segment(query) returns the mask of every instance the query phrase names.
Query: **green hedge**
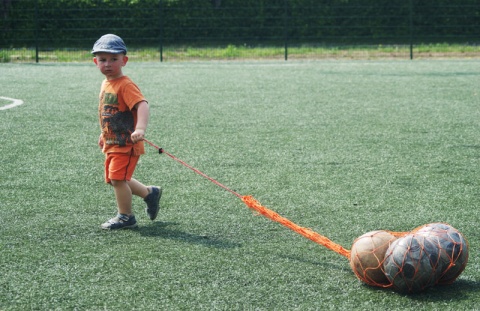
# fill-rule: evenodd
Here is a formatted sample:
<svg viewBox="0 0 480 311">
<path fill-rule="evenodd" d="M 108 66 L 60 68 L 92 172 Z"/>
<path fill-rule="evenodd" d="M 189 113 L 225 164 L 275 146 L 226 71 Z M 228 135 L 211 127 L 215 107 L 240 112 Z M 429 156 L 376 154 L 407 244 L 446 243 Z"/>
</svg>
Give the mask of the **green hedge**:
<svg viewBox="0 0 480 311">
<path fill-rule="evenodd" d="M 163 44 L 187 44 L 192 45 L 217 44 L 246 44 L 294 42 L 307 43 L 407 43 L 412 40 L 426 43 L 443 42 L 479 42 L 480 6 L 477 0 L 463 0 L 453 4 L 451 0 L 263 0 L 62 0 L 5 0 L 0 2 L 0 48 L 7 48 L 37 45 L 55 47 L 76 47 L 89 45 L 103 33 L 116 33 L 128 40 L 129 45 L 148 46 Z"/>
</svg>

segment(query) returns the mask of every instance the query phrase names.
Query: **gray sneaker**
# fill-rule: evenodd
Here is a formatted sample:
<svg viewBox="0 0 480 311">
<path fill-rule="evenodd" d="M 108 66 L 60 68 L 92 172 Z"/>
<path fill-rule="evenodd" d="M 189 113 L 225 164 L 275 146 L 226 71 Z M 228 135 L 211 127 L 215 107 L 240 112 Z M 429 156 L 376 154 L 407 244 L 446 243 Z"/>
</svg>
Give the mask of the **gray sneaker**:
<svg viewBox="0 0 480 311">
<path fill-rule="evenodd" d="M 109 220 L 101 225 L 101 228 L 106 230 L 123 229 L 132 229 L 137 227 L 137 223 L 134 215 L 130 216 L 130 217 L 126 215 L 120 214 L 116 214 L 118 215 Z"/>
<path fill-rule="evenodd" d="M 147 205 L 146 212 L 149 217 L 152 221 L 157 217 L 160 207 L 159 203 L 162 193 L 162 189 L 159 187 L 151 186 L 151 191 L 144 199 Z"/>
</svg>

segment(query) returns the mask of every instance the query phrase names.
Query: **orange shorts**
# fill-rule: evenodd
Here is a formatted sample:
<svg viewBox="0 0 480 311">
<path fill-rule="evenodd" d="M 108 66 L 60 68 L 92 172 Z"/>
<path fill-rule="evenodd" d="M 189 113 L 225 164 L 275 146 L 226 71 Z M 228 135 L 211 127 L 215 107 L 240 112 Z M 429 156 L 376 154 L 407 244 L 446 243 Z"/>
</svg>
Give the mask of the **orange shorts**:
<svg viewBox="0 0 480 311">
<path fill-rule="evenodd" d="M 133 155 L 133 151 L 132 153 L 107 153 L 105 161 L 105 183 L 111 183 L 111 180 L 123 180 L 130 181 L 140 156 Z"/>
</svg>

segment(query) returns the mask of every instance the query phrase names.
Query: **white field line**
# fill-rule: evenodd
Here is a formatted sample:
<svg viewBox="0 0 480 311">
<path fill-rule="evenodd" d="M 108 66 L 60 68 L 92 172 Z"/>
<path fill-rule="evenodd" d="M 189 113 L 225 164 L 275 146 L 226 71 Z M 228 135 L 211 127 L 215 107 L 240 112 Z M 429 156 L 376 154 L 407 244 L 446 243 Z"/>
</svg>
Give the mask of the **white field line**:
<svg viewBox="0 0 480 311">
<path fill-rule="evenodd" d="M 23 104 L 24 102 L 22 100 L 5 97 L 0 96 L 0 100 L 1 99 L 13 102 L 10 104 L 8 104 L 4 106 L 0 106 L 0 110 L 4 110 L 12 108 Z"/>
</svg>

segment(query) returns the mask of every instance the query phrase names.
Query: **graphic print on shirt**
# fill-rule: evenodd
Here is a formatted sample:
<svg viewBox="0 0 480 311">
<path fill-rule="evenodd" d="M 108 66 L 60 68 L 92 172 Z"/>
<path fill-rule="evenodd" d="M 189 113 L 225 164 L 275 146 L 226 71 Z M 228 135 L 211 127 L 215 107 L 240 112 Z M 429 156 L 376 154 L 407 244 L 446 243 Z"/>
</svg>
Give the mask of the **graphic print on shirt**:
<svg viewBox="0 0 480 311">
<path fill-rule="evenodd" d="M 132 145 L 131 134 L 134 130 L 134 118 L 132 112 L 128 110 L 126 111 L 120 111 L 118 107 L 118 99 L 116 94 L 108 93 L 103 93 L 101 97 L 102 101 L 102 107 L 101 115 L 102 123 L 101 123 L 106 145 L 115 145 L 124 146 L 128 143 Z"/>
</svg>

